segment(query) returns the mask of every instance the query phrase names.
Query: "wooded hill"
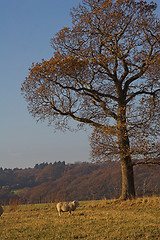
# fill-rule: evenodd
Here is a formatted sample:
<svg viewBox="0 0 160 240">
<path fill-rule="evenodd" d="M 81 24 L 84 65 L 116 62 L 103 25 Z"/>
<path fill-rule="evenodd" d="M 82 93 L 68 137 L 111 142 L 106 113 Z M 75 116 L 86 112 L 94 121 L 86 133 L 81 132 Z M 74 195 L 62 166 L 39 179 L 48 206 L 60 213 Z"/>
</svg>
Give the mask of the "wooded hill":
<svg viewBox="0 0 160 240">
<path fill-rule="evenodd" d="M 12 199 L 19 198 L 23 202 L 35 203 L 65 200 L 67 201 L 75 199 L 80 200 L 87 200 L 107 198 L 107 199 L 118 198 L 121 192 L 121 173 L 120 164 L 117 162 L 108 162 L 99 164 L 83 162 L 84 163 L 66 164 L 62 162 L 49 163 L 51 164 L 46 163 L 36 164 L 34 168 L 20 169 L 17 168 L 13 169 L 4 169 L 0 168 L 0 202 L 8 203 Z M 135 178 L 135 184 L 137 196 L 147 195 L 147 196 L 155 194 L 160 196 L 160 166 L 134 166 Z"/>
</svg>

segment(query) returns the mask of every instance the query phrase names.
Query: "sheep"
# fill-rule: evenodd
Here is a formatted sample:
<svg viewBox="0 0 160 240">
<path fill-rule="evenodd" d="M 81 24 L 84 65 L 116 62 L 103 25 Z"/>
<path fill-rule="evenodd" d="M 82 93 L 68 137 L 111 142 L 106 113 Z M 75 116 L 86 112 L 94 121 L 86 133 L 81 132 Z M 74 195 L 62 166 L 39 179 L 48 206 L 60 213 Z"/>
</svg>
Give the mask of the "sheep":
<svg viewBox="0 0 160 240">
<path fill-rule="evenodd" d="M 73 212 L 79 205 L 78 201 L 74 200 L 74 201 L 69 203 L 65 202 L 61 202 L 57 203 L 56 207 L 60 217 L 61 213 L 61 212 L 65 212 L 69 211 L 70 215 L 72 210 Z"/>
<path fill-rule="evenodd" d="M 2 207 L 0 205 L 0 217 L 2 215 L 4 211 Z"/>
</svg>

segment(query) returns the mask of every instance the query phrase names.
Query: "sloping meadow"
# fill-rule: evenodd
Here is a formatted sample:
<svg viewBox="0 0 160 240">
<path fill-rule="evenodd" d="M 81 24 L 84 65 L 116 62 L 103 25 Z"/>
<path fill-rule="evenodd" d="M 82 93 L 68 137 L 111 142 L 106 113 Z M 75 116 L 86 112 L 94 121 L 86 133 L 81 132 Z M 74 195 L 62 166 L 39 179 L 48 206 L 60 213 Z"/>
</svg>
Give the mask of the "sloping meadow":
<svg viewBox="0 0 160 240">
<path fill-rule="evenodd" d="M 62 213 L 60 218 L 53 203 L 43 204 L 33 204 L 12 206 L 3 206 L 4 212 L 0 219 L 0 239 L 14 240 L 24 239 L 22 240 L 43 239 L 49 239 L 47 240 L 56 239 L 66 240 L 71 239 L 88 239 L 92 240 L 96 239 L 117 239 L 160 239 L 160 198 L 156 197 L 152 197 L 148 198 L 141 198 L 134 200 L 127 201 L 113 200 L 86 201 L 80 202 L 80 206 L 74 211 L 70 217 L 68 213 Z"/>
</svg>

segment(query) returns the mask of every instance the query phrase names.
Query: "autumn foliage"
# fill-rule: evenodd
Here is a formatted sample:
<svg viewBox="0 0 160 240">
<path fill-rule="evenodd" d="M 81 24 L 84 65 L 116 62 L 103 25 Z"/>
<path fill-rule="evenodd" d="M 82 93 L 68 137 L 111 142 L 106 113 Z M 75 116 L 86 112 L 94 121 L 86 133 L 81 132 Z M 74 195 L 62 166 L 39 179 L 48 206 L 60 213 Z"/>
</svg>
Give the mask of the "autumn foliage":
<svg viewBox="0 0 160 240">
<path fill-rule="evenodd" d="M 34 203 L 47 202 L 70 201 L 74 199 L 82 200 L 105 199 L 119 198 L 121 193 L 121 176 L 120 163 L 114 162 L 110 162 L 98 164 L 86 163 L 65 164 L 65 162 L 56 162 L 52 164 L 44 163 L 40 164 L 36 164 L 34 168 L 20 169 L 1 169 L 0 178 L 0 202 L 4 204 L 16 205 L 16 203 Z M 160 195 L 160 184 L 159 186 L 160 178 L 159 172 L 160 170 L 160 165 L 156 168 L 153 166 L 148 167 L 144 166 L 135 167 L 135 184 L 137 196 L 141 196 Z"/>
<path fill-rule="evenodd" d="M 72 20 L 72 27 L 66 27 L 60 30 L 51 40 L 51 44 L 54 50 L 53 58 L 32 65 L 28 76 L 22 85 L 22 92 L 27 103 L 30 114 L 38 120 L 42 120 L 46 119 L 57 129 L 65 130 L 73 127 L 70 120 L 75 120 L 78 124 L 78 128 L 88 124 L 93 129 L 93 133 L 91 137 L 92 155 L 94 160 L 104 160 L 112 157 L 113 160 L 120 160 L 121 164 L 122 178 L 122 199 L 135 198 L 135 191 L 132 158 L 156 157 L 159 152 L 159 133 L 160 129 L 159 118 L 160 100 L 159 96 L 160 92 L 160 73 L 159 69 L 160 49 L 160 21 L 154 12 L 156 9 L 156 3 L 139 0 L 82 0 L 82 2 L 77 8 L 73 8 L 71 12 Z"/>
</svg>

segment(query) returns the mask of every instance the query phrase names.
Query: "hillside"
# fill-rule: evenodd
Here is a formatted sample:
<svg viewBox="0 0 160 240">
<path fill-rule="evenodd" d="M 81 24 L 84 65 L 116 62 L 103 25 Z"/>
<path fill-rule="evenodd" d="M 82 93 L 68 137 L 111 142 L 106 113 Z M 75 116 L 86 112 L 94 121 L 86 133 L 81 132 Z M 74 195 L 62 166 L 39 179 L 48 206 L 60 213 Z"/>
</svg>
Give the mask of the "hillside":
<svg viewBox="0 0 160 240">
<path fill-rule="evenodd" d="M 121 192 L 121 173 L 120 164 L 116 162 L 109 162 L 101 164 L 85 163 L 65 164 L 65 162 L 56 162 L 52 164 L 44 163 L 40 164 L 36 164 L 34 168 L 22 169 L 0 169 L 0 201 L 10 202 L 8 199 L 19 198 L 24 202 L 36 203 L 63 200 L 70 200 L 74 199 L 83 200 L 100 199 L 104 198 L 110 199 L 119 197 Z M 154 195 L 152 194 L 160 195 L 160 166 L 138 166 L 134 167 L 136 192 L 138 196 L 147 195 Z"/>
<path fill-rule="evenodd" d="M 4 207 L 4 212 L 0 219 L 0 240 L 7 240 L 19 239 L 28 240 L 36 240 L 34 239 L 47 240 L 55 239 L 57 240 L 68 239 L 102 240 L 106 239 L 113 240 L 123 240 L 128 239 L 132 240 L 137 239 L 160 239 L 160 199 L 157 197 L 152 197 L 148 198 L 139 198 L 135 200 L 128 201 L 110 200 L 102 199 L 104 200 L 85 201 L 81 202 L 78 208 L 69 217 L 68 213 L 62 213 L 60 218 L 55 208 L 55 203 L 35 204 L 16 205 L 16 206 L 9 205 Z"/>
</svg>

